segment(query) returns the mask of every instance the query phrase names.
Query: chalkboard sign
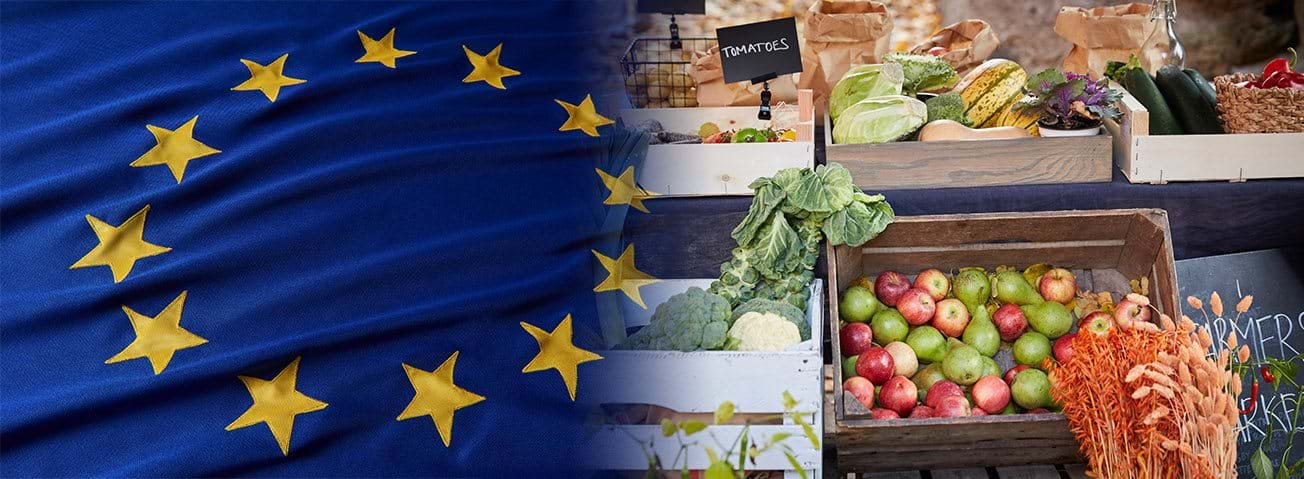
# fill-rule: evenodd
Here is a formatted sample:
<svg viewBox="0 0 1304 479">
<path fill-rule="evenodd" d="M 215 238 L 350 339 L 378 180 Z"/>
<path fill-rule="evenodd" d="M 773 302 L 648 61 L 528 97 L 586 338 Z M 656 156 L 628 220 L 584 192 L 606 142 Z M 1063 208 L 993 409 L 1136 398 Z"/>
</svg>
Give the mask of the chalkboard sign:
<svg viewBox="0 0 1304 479">
<path fill-rule="evenodd" d="M 690 14 L 705 14 L 705 0 L 638 0 L 636 8 L 638 13 Z"/>
<path fill-rule="evenodd" d="M 779 75 L 802 72 L 802 63 L 795 19 L 791 17 L 774 20 L 716 29 L 722 63 L 724 82 L 729 83 L 761 79 L 771 79 Z"/>
<path fill-rule="evenodd" d="M 1193 320 L 1208 327 L 1215 340 L 1215 350 L 1224 350 L 1227 332 L 1235 330 L 1240 344 L 1249 344 L 1252 360 L 1268 357 L 1281 358 L 1292 357 L 1304 351 L 1304 248 L 1291 248 L 1259 251 L 1176 261 L 1180 297 L 1195 296 L 1207 304 L 1212 292 L 1218 292 L 1224 304 L 1223 318 L 1206 317 L 1199 311 L 1194 311 L 1183 301 L 1183 312 Z M 1274 434 L 1271 446 L 1265 453 L 1275 465 L 1284 452 L 1290 417 L 1299 405 L 1299 397 L 1287 396 L 1284 400 L 1262 383 L 1257 406 L 1251 414 L 1241 416 L 1242 430 L 1238 438 L 1238 472 L 1240 477 L 1253 477 L 1249 459 L 1259 446 L 1271 420 Z M 1234 306 L 1245 294 L 1254 296 L 1252 307 L 1237 320 Z M 1251 377 L 1246 374 L 1240 407 L 1248 406 Z M 1290 463 L 1304 456 L 1304 444 L 1297 444 L 1292 448 Z"/>
</svg>

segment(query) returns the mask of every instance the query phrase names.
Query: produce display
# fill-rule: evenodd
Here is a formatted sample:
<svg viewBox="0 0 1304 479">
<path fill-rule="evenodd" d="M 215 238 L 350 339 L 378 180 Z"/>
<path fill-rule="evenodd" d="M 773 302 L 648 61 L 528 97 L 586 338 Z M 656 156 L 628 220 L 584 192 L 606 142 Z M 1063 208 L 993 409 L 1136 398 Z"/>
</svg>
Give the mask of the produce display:
<svg viewBox="0 0 1304 479">
<path fill-rule="evenodd" d="M 840 323 L 838 346 L 842 355 L 843 390 L 850 393 L 875 419 L 953 417 L 1059 411 L 1048 370 L 1072 357 L 1078 334 L 1106 334 L 1117 325 L 1148 321 L 1149 310 L 1141 306 L 1144 296 L 1134 295 L 1119 303 L 1112 314 L 1094 310 L 1076 322 L 1072 309 L 1080 292 L 1072 272 L 1040 263 L 1021 271 L 1002 266 L 992 273 L 980 268 L 963 268 L 952 277 L 937 269 L 922 270 L 913 279 L 895 270 L 853 280 L 840 296 L 838 308 Z"/>
<path fill-rule="evenodd" d="M 1149 111 L 1150 119 L 1149 131 L 1153 135 L 1199 134 L 1220 134 L 1225 132 L 1218 115 L 1218 100 L 1213 87 L 1199 72 L 1189 68 L 1184 69 L 1174 65 L 1166 65 L 1160 68 L 1153 77 L 1140 67 L 1139 62 L 1134 55 L 1128 62 L 1111 62 L 1105 73 L 1106 77 L 1119 83 Z"/>
<path fill-rule="evenodd" d="M 861 245 L 880 234 L 894 219 L 893 210 L 881 195 L 867 195 L 853 185 L 849 171 L 835 163 L 814 168 L 791 168 L 778 171 L 774 176 L 758 178 L 749 187 L 755 192 L 747 215 L 731 233 L 738 246 L 732 252 L 732 258 L 720 266 L 721 275 L 706 291 L 696 287 L 673 296 L 656 307 L 648 325 L 628 337 L 618 348 L 623 349 L 692 351 L 699 350 L 779 351 L 810 339 L 811 331 L 805 309 L 810 298 L 810 286 L 822 239 L 834 245 Z"/>
<path fill-rule="evenodd" d="M 668 144 L 706 144 L 791 142 L 796 141 L 796 131 L 792 129 L 775 129 L 768 127 L 757 128 L 751 127 L 732 130 L 721 130 L 717 124 L 712 122 L 705 123 L 695 132 L 690 133 L 667 131 L 661 123 L 654 119 L 648 119 L 635 126 L 635 129 L 645 131 L 650 134 L 649 145 Z"/>
</svg>

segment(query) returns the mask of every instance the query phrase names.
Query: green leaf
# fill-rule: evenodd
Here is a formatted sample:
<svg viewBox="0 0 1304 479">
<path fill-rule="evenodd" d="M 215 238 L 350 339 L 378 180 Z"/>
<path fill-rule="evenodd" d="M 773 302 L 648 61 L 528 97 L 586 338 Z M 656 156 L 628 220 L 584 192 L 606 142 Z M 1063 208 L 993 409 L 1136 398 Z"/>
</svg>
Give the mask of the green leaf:
<svg viewBox="0 0 1304 479">
<path fill-rule="evenodd" d="M 762 187 L 754 188 L 755 194 L 749 207 L 747 215 L 735 228 L 731 234 L 739 246 L 744 246 L 750 244 L 760 229 L 769 221 L 771 216 L 785 199 L 786 195 L 780 187 L 767 181 Z"/>
<path fill-rule="evenodd" d="M 733 417 L 735 409 L 735 404 L 729 401 L 725 401 L 720 404 L 714 414 L 714 424 L 721 424 L 727 422 Z"/>
<path fill-rule="evenodd" d="M 1066 76 L 1060 70 L 1053 68 L 1048 68 L 1029 78 L 1025 86 L 1026 89 L 1033 92 L 1047 92 L 1055 86 L 1066 82 Z M 1045 84 L 1049 84 L 1052 88 L 1043 88 Z"/>
<path fill-rule="evenodd" d="M 789 451 L 784 451 L 785 456 L 789 462 L 798 473 L 802 479 L 807 479 L 807 472 L 801 465 L 795 456 Z"/>
<path fill-rule="evenodd" d="M 709 462 L 713 463 L 718 460 L 718 456 L 714 449 L 708 446 L 704 446 L 703 448 L 707 456 Z"/>
<path fill-rule="evenodd" d="M 780 432 L 782 433 L 776 433 L 770 436 L 770 443 L 768 447 L 780 443 L 785 440 L 791 437 L 793 435 L 790 433 Z"/>
<path fill-rule="evenodd" d="M 854 200 L 866 204 L 871 204 L 881 202 L 885 200 L 885 196 L 881 194 L 870 195 L 866 194 L 861 191 L 856 191 L 853 195 Z"/>
<path fill-rule="evenodd" d="M 1262 449 L 1258 449 L 1250 459 L 1252 470 L 1256 479 L 1273 479 L 1272 464 Z"/>
<path fill-rule="evenodd" d="M 789 224 L 784 215 L 775 214 L 770 223 L 763 227 L 759 233 L 754 250 L 753 266 L 766 278 L 778 278 L 794 272 L 801 265 L 801 260 L 804 255 L 804 244 L 796 232 Z"/>
<path fill-rule="evenodd" d="M 798 423 L 802 428 L 805 435 L 815 449 L 821 449 L 820 439 L 811 425 L 802 418 L 801 414 L 797 414 L 794 418 L 794 422 Z"/>
<path fill-rule="evenodd" d="M 871 203 L 853 202 L 847 207 L 834 213 L 831 217 L 826 220 L 821 230 L 828 241 L 834 245 L 847 245 L 858 246 L 864 244 L 878 235 L 894 220 L 894 214 L 889 204 L 884 201 Z"/>
<path fill-rule="evenodd" d="M 668 419 L 662 419 L 660 423 L 662 433 L 664 437 L 669 437 L 675 434 L 678 428 L 674 422 Z"/>
<path fill-rule="evenodd" d="M 712 462 L 705 472 L 705 479 L 737 479 L 731 465 L 725 461 L 712 461 Z"/>
<path fill-rule="evenodd" d="M 685 434 L 690 436 L 707 428 L 707 425 L 701 421 L 692 419 L 681 422 L 680 426 L 685 433 Z"/>
<path fill-rule="evenodd" d="M 792 410 L 797 406 L 797 402 L 789 392 L 785 390 L 782 395 L 784 411 L 788 412 Z"/>
<path fill-rule="evenodd" d="M 740 471 L 745 472 L 746 468 L 746 453 L 749 449 L 749 438 L 750 424 L 749 424 L 744 426 L 744 427 L 740 434 L 740 442 L 739 459 L 738 457 Z"/>
<path fill-rule="evenodd" d="M 788 168 L 778 171 L 772 178 L 773 183 L 778 186 L 789 196 L 796 192 L 799 186 L 805 178 L 814 174 L 812 171 L 806 168 Z"/>
<path fill-rule="evenodd" d="M 830 165 L 817 167 L 815 174 L 803 177 L 800 182 L 795 185 L 796 189 L 788 191 L 788 200 L 791 205 L 799 209 L 811 212 L 831 213 L 844 208 L 853 201 L 853 192 L 858 191 L 853 184 L 850 174 L 845 168 L 835 163 Z"/>
</svg>

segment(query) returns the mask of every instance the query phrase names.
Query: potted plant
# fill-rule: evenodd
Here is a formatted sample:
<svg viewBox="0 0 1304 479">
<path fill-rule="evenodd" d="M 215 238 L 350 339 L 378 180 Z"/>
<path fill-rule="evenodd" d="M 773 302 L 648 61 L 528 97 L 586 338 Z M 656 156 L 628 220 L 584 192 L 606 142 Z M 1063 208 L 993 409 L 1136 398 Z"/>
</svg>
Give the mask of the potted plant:
<svg viewBox="0 0 1304 479">
<path fill-rule="evenodd" d="M 1032 111 L 1039 114 L 1038 124 L 1041 135 L 1047 137 L 1080 136 L 1098 135 L 1103 120 L 1117 118 L 1120 113 L 1115 104 L 1121 97 L 1121 93 L 1108 87 L 1108 80 L 1104 78 L 1095 82 L 1085 75 L 1060 71 L 1051 67 L 1030 78 L 1024 88 L 1025 97 L 1014 106 L 1019 111 Z"/>
</svg>

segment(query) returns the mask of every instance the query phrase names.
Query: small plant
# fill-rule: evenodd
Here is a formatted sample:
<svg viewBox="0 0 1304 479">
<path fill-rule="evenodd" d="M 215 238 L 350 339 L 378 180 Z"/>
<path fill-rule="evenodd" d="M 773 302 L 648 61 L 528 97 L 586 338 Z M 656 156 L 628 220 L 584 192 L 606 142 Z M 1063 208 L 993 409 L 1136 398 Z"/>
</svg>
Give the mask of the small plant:
<svg viewBox="0 0 1304 479">
<path fill-rule="evenodd" d="M 663 418 L 660 424 L 662 437 L 675 437 L 679 443 L 678 452 L 670 462 L 666 463 L 653 452 L 653 437 L 645 441 L 633 438 L 638 443 L 648 461 L 647 478 L 659 478 L 663 471 L 679 471 L 683 479 L 690 478 L 688 462 L 689 448 L 701 446 L 710 463 L 703 477 L 707 479 L 738 479 L 746 477 L 748 463 L 756 465 L 756 457 L 773 449 L 781 450 L 793 468 L 803 479 L 807 478 L 807 472 L 800 464 L 791 447 L 784 443 L 791 437 L 785 433 L 774 434 L 759 442 L 750 435 L 752 421 L 765 422 L 781 419 L 788 419 L 801 427 L 806 438 L 818 450 L 820 446 L 820 440 L 810 422 L 816 419 L 814 413 L 795 411 L 797 402 L 786 390 L 783 395 L 785 413 L 749 419 L 737 436 L 725 444 L 713 432 L 708 432 L 711 443 L 704 443 L 704 438 L 698 434 L 706 430 L 708 426 L 701 421 L 693 419 L 678 421 Z M 714 414 L 714 425 L 726 424 L 734 415 L 735 407 L 732 402 L 727 401 L 720 404 Z"/>
<path fill-rule="evenodd" d="M 1025 98 L 1016 103 L 1014 108 L 1019 111 L 1030 111 L 1038 113 L 1040 117 L 1039 124 L 1050 128 L 1068 130 L 1098 126 L 1103 119 L 1117 118 L 1120 114 L 1115 103 L 1123 96 L 1119 91 L 1109 88 L 1107 79 L 1093 81 L 1087 76 L 1070 72 L 1066 73 L 1053 68 L 1043 71 L 1030 78 L 1024 87 Z"/>
</svg>

